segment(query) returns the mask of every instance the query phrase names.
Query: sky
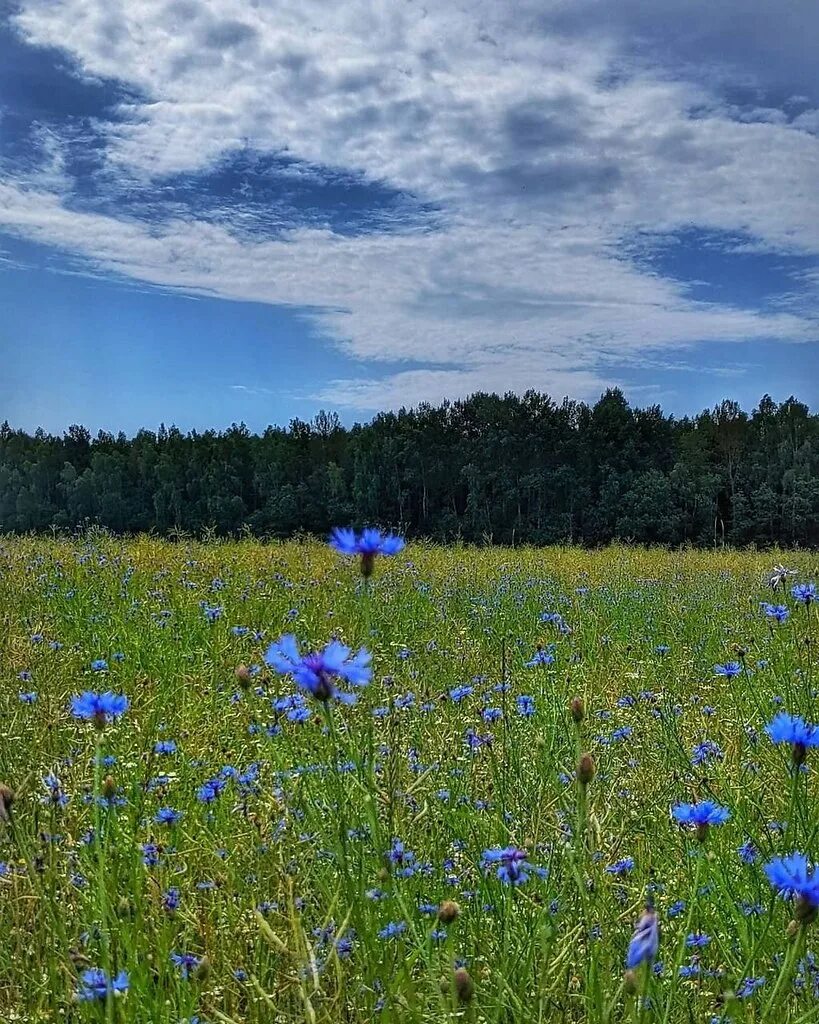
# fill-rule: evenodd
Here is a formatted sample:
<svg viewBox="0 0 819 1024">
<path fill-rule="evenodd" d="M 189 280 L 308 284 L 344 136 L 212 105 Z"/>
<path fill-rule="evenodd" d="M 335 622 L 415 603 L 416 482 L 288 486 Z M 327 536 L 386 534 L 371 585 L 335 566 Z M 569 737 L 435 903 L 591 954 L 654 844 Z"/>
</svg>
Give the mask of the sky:
<svg viewBox="0 0 819 1024">
<path fill-rule="evenodd" d="M 16 427 L 62 432 L 70 423 L 129 433 L 161 423 L 199 430 L 244 421 L 254 431 L 333 408 L 349 423 L 392 409 L 487 391 L 540 391 L 590 402 L 615 385 L 636 405 L 656 404 L 680 416 L 732 397 L 750 410 L 764 393 L 819 404 L 819 3 L 807 0 L 461 0 L 64 0 L 0 0 L 0 417 Z"/>
</svg>

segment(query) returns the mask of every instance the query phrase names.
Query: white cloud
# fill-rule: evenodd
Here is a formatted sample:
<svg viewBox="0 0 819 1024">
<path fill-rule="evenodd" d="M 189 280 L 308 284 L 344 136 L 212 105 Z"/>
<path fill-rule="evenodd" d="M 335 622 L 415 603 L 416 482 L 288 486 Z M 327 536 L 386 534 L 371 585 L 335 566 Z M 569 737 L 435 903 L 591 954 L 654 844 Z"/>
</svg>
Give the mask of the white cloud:
<svg viewBox="0 0 819 1024">
<path fill-rule="evenodd" d="M 323 400 L 371 408 L 488 389 L 542 389 L 589 396 L 615 376 L 617 361 L 705 342 L 751 339 L 816 340 L 816 324 L 797 310 L 774 314 L 694 302 L 677 284 L 639 268 L 620 243 L 635 231 L 673 232 L 689 226 L 749 235 L 761 250 L 819 254 L 819 139 L 810 133 L 810 111 L 794 122 L 763 102 L 740 114 L 715 91 L 626 54 L 619 35 L 549 29 L 565 15 L 564 3 L 395 4 L 373 0 L 277 0 L 277 4 L 138 0 L 24 0 L 16 24 L 30 42 L 60 47 L 77 60 L 85 75 L 120 79 L 146 97 L 127 112 L 130 120 L 106 126 L 108 173 L 144 179 L 181 172 L 201 173 L 238 146 L 348 171 L 410 191 L 443 210 L 437 229 L 365 234 L 351 238 L 299 227 L 277 239 L 251 240 L 221 224 L 180 218 L 156 224 L 71 210 L 56 176 L 63 173 L 56 150 L 50 179 L 0 184 L 0 226 L 86 257 L 97 266 L 148 282 L 242 299 L 309 307 L 317 328 L 363 363 L 361 379 L 339 381 L 321 391 Z M 424 362 L 434 367 L 368 375 L 367 363 Z"/>
</svg>

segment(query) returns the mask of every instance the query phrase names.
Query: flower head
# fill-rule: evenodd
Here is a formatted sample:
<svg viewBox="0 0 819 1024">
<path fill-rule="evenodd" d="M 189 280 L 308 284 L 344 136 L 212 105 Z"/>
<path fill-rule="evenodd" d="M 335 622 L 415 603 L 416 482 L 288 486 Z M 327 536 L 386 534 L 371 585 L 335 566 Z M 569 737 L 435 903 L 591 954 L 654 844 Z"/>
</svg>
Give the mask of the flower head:
<svg viewBox="0 0 819 1024">
<path fill-rule="evenodd" d="M 814 919 L 819 908 L 819 869 L 811 868 L 805 855 L 796 851 L 788 856 L 775 858 L 764 866 L 765 875 L 781 897 L 797 897 L 796 917 L 805 922 Z"/>
<path fill-rule="evenodd" d="M 644 962 L 649 963 L 654 960 L 658 952 L 660 935 L 658 918 L 656 912 L 648 906 L 639 918 L 629 945 L 626 958 L 626 968 L 632 970 Z"/>
<path fill-rule="evenodd" d="M 337 527 L 332 530 L 329 540 L 330 546 L 339 553 L 349 556 L 360 556 L 362 576 L 369 577 L 372 573 L 376 555 L 392 556 L 398 554 L 405 546 L 404 538 L 391 534 L 383 534 L 377 528 L 366 528 L 358 536 L 352 528 Z"/>
<path fill-rule="evenodd" d="M 742 665 L 737 662 L 729 662 L 722 665 L 715 665 L 714 670 L 715 674 L 729 678 L 732 678 L 742 673 Z"/>
<path fill-rule="evenodd" d="M 792 597 L 800 603 L 807 605 L 816 600 L 816 585 L 812 583 L 795 584 L 791 590 Z"/>
<path fill-rule="evenodd" d="M 88 1001 L 105 1000 L 108 995 L 119 995 L 124 993 L 128 990 L 129 984 L 128 975 L 124 970 L 119 972 L 115 977 L 109 977 L 106 971 L 100 968 L 92 968 L 82 972 L 79 982 L 79 987 L 77 991 L 77 997 L 79 1001 Z"/>
<path fill-rule="evenodd" d="M 782 624 L 789 618 L 790 612 L 786 605 L 776 605 L 766 602 L 762 602 L 761 607 L 763 612 L 767 618 Z"/>
<path fill-rule="evenodd" d="M 730 811 L 726 808 L 720 806 L 709 800 L 695 804 L 681 803 L 672 808 L 672 816 L 680 825 L 695 826 L 699 840 L 704 840 L 709 826 L 716 826 L 724 824 L 730 817 Z"/>
<path fill-rule="evenodd" d="M 531 871 L 544 878 L 546 874 L 545 869 L 534 867 L 528 860 L 527 851 L 513 846 L 504 848 L 496 848 L 484 850 L 481 860 L 481 865 L 484 871 L 496 866 L 496 877 L 505 884 L 518 885 L 526 883 L 529 879 Z"/>
<path fill-rule="evenodd" d="M 270 645 L 264 657 L 270 668 L 282 675 L 290 675 L 299 686 L 318 700 L 326 703 L 334 699 L 346 704 L 354 704 L 357 698 L 355 693 L 340 689 L 337 684 L 344 683 L 354 687 L 367 686 L 373 675 L 370 667 L 371 655 L 363 647 L 353 656 L 349 647 L 337 641 L 331 641 L 323 651 L 301 655 L 295 637 L 289 633 Z"/>
<path fill-rule="evenodd" d="M 775 744 L 791 744 L 793 760 L 797 764 L 802 764 L 805 759 L 807 748 L 819 746 L 819 727 L 805 722 L 800 716 L 793 716 L 785 712 L 779 712 L 765 728 L 765 732 Z"/>
<path fill-rule="evenodd" d="M 782 586 L 783 588 L 788 576 L 796 575 L 796 570 L 789 569 L 780 564 L 774 566 L 769 575 L 769 584 L 771 588 L 775 590 Z"/>
<path fill-rule="evenodd" d="M 127 711 L 129 704 L 128 699 L 123 695 L 117 695 L 109 691 L 98 693 L 87 691 L 80 695 L 73 697 L 70 706 L 72 715 L 76 718 L 86 720 L 92 720 L 99 728 L 111 722 L 122 716 Z"/>
</svg>

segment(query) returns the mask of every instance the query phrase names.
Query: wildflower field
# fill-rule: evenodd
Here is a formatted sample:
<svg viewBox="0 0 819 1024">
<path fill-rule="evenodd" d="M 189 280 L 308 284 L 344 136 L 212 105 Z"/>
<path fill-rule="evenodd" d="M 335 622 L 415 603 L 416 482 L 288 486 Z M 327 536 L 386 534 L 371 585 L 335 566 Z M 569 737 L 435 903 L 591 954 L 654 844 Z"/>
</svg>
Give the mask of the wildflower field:
<svg viewBox="0 0 819 1024">
<path fill-rule="evenodd" d="M 332 543 L 172 543 L 149 539 L 0 539 L 0 1020 L 226 1024 L 291 1022 L 636 1022 L 819 1021 L 819 879 L 811 858 L 819 856 L 817 658 L 816 556 L 806 553 L 669 552 L 621 547 L 604 550 L 435 548 L 340 532 Z"/>
</svg>

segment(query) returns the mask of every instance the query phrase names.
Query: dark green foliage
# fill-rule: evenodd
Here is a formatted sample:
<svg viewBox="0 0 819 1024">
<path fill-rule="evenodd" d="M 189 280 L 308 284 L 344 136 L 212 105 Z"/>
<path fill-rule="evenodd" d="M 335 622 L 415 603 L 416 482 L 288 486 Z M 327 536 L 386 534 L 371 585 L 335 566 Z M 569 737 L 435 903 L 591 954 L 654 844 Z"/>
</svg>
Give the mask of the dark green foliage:
<svg viewBox="0 0 819 1024">
<path fill-rule="evenodd" d="M 608 390 L 593 407 L 565 399 L 561 405 L 534 391 L 521 396 L 476 394 L 467 400 L 378 415 L 370 424 L 344 429 L 335 414 L 320 413 L 311 424 L 295 419 L 288 429 L 270 427 L 259 437 L 240 425 L 223 432 L 140 431 L 133 439 L 101 433 L 95 439 L 82 427 L 72 426 L 62 438 L 0 428 L 0 531 L 21 532 L 99 524 L 118 532 L 199 533 L 208 529 L 222 536 L 246 528 L 257 535 L 286 536 L 301 530 L 323 535 L 335 524 L 387 523 L 413 536 L 480 542 L 545 544 L 560 541 L 597 544 L 619 539 L 652 543 L 816 545 L 819 541 L 819 417 L 793 398 L 778 406 L 767 395 L 750 416 L 729 400 L 693 418 L 667 418 L 657 406 L 632 410 L 619 390 Z"/>
</svg>

